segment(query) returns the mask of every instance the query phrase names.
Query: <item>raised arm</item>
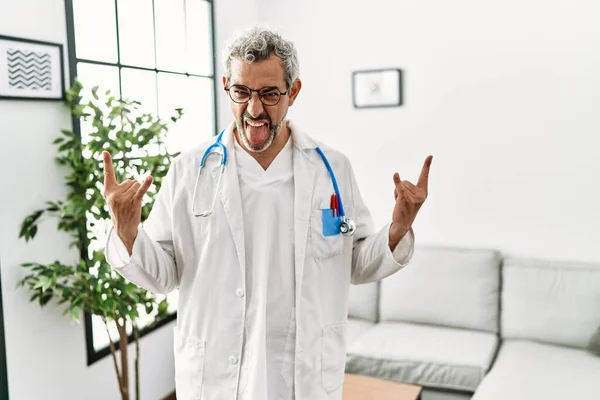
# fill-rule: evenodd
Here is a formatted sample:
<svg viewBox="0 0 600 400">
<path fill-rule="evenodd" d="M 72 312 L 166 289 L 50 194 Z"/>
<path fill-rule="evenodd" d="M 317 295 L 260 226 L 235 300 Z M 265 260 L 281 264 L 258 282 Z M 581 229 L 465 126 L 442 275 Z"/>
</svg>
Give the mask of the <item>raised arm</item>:
<svg viewBox="0 0 600 400">
<path fill-rule="evenodd" d="M 172 165 L 158 193 L 150 215 L 145 223 L 147 230 L 141 227 L 141 219 L 142 199 L 152 182 L 152 177 L 148 176 L 142 183 L 132 180 L 118 183 L 114 171 L 110 154 L 105 151 L 104 156 L 105 178 L 105 186 L 104 195 L 110 210 L 111 215 L 112 227 L 108 235 L 105 253 L 107 261 L 113 268 L 130 281 L 150 291 L 158 293 L 168 293 L 178 286 L 178 277 L 174 254 L 171 226 L 172 218 L 172 194 L 174 174 L 174 166 Z"/>
<path fill-rule="evenodd" d="M 382 279 L 396 272 L 409 263 L 412 256 L 414 245 L 414 235 L 412 229 L 412 225 L 419 210 L 427 197 L 427 191 L 429 171 L 433 156 L 428 156 L 424 163 L 417 185 L 415 185 L 408 181 L 402 181 L 397 173 L 393 177 L 395 188 L 395 204 L 391 222 L 387 224 L 377 232 L 373 232 L 371 215 L 363 201 L 351 168 L 350 175 L 352 192 L 355 208 L 357 226 L 353 250 L 351 282 L 357 284 L 372 282 Z"/>
</svg>

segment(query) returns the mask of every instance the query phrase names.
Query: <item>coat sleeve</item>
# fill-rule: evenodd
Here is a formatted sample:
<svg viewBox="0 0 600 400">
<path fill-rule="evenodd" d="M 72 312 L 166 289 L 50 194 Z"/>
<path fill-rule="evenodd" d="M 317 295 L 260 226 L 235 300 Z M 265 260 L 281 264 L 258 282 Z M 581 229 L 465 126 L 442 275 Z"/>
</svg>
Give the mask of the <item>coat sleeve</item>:
<svg viewBox="0 0 600 400">
<path fill-rule="evenodd" d="M 348 166 L 351 194 L 351 200 L 353 201 L 356 227 L 353 244 L 351 284 L 362 284 L 377 281 L 393 274 L 408 264 L 412 256 L 414 248 L 414 235 L 412 229 L 404 236 L 392 252 L 389 247 L 389 230 L 391 223 L 386 224 L 383 228 L 376 232 L 374 231 L 372 218 L 369 211 L 363 201 L 351 166 L 348 161 Z"/>
<path fill-rule="evenodd" d="M 150 292 L 167 294 L 178 287 L 178 276 L 174 250 L 172 225 L 173 227 L 172 199 L 176 176 L 176 166 L 174 161 L 171 166 L 159 191 L 152 209 L 147 220 L 138 229 L 138 233 L 133 246 L 131 257 L 111 225 L 109 229 L 105 251 L 105 256 L 108 263 L 125 278 Z"/>
</svg>

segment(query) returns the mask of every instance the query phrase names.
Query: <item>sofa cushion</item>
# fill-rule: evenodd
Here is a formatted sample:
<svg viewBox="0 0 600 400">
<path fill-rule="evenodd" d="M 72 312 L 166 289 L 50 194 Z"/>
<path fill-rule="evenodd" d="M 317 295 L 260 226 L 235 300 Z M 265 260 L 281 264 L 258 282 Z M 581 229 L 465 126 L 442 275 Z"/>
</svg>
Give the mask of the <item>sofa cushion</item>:
<svg viewBox="0 0 600 400">
<path fill-rule="evenodd" d="M 502 345 L 496 361 L 491 369 L 477 390 L 472 400 L 525 400 L 538 399 L 549 400 L 580 399 L 600 399 L 600 358 L 582 350 L 529 341 L 513 340 L 506 340 Z"/>
<path fill-rule="evenodd" d="M 474 391 L 489 368 L 497 349 L 498 339 L 495 334 L 484 332 L 398 322 L 381 322 L 357 338 L 348 348 L 346 370 L 349 372 L 409 383 L 414 383 L 427 387 Z"/>
<path fill-rule="evenodd" d="M 424 388 L 421 393 L 420 400 L 471 400 L 474 392 L 458 391 L 443 389 Z"/>
<path fill-rule="evenodd" d="M 594 334 L 590 340 L 587 347 L 587 350 L 598 356 L 600 356 L 600 327 L 599 327 Z"/>
<path fill-rule="evenodd" d="M 367 331 L 372 328 L 376 324 L 360 319 L 352 318 L 348 318 L 347 325 L 346 337 L 347 345 L 349 345 L 354 342 L 357 338 Z"/>
<path fill-rule="evenodd" d="M 355 318 L 360 318 L 372 322 L 376 322 L 378 318 L 378 314 L 377 314 L 379 282 L 355 285 L 350 285 L 349 294 L 349 301 L 348 316 Z"/>
<path fill-rule="evenodd" d="M 381 281 L 380 311 L 381 321 L 403 321 L 471 329 L 497 333 L 499 316 L 500 256 L 498 252 L 490 250 L 469 250 L 457 248 L 431 247 L 416 247 L 410 264 L 399 272 Z"/>
<path fill-rule="evenodd" d="M 531 260 L 509 258 L 504 262 L 503 273 L 502 310 L 502 337 L 509 339 L 524 339 L 582 348 L 586 347 L 595 331 L 600 324 L 600 265 Z"/>
</svg>

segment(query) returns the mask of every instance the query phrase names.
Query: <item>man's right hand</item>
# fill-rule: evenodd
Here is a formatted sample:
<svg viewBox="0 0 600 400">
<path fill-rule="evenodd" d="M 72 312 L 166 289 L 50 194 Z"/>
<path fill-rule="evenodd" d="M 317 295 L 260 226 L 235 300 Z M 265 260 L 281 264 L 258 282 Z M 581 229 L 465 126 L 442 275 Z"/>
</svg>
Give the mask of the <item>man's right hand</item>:
<svg viewBox="0 0 600 400">
<path fill-rule="evenodd" d="M 141 184 L 134 180 L 128 180 L 121 183 L 117 182 L 110 153 L 103 151 L 104 165 L 104 197 L 109 207 L 114 228 L 116 232 L 127 248 L 130 255 L 132 254 L 133 245 L 137 236 L 138 228 L 141 220 L 142 198 L 149 188 L 153 180 L 152 176 L 146 177 Z"/>
</svg>

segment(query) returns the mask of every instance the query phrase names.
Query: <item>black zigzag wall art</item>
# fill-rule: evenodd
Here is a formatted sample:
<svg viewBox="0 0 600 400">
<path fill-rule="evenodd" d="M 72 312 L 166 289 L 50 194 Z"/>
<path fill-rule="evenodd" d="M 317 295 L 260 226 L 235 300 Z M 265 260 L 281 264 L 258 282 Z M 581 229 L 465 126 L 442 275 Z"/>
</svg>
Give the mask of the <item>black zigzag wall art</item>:
<svg viewBox="0 0 600 400">
<path fill-rule="evenodd" d="M 63 46 L 59 44 L 5 36 L 0 36 L 0 99 L 53 100 L 64 100 L 64 79 Z"/>
<path fill-rule="evenodd" d="M 52 62 L 50 53 L 44 52 L 26 51 L 15 48 L 7 48 L 6 55 L 8 62 L 8 83 L 10 88 L 23 89 L 28 88 L 32 90 L 50 91 L 52 88 L 51 74 L 52 70 Z"/>
</svg>

